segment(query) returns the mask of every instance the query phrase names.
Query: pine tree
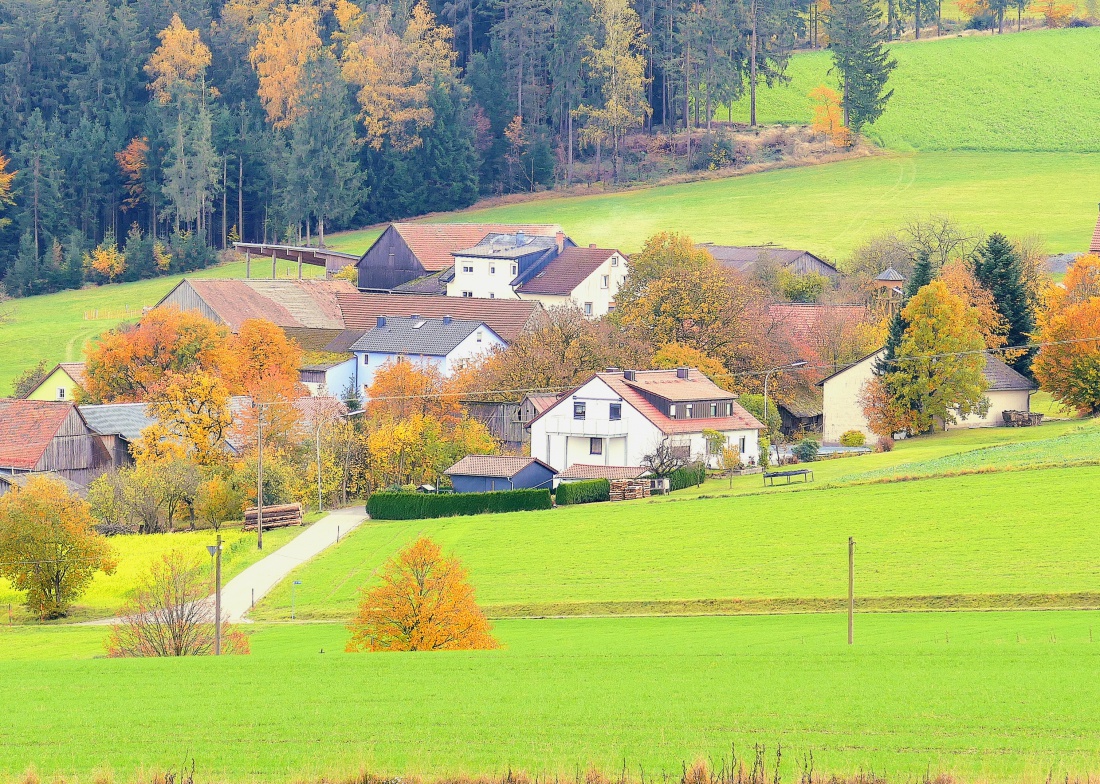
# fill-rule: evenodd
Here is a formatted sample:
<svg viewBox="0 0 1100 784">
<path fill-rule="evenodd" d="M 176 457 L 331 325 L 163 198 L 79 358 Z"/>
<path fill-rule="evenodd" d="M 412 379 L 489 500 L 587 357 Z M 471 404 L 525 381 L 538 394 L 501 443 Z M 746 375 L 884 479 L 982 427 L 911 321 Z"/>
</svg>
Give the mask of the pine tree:
<svg viewBox="0 0 1100 784">
<path fill-rule="evenodd" d="M 845 124 L 857 134 L 865 124 L 872 123 L 881 116 L 894 91 L 886 89 L 888 78 L 896 63 L 885 48 L 886 32 L 882 24 L 881 12 L 875 0 L 836 0 L 825 24 L 834 61 L 834 70 L 839 73 L 842 88 Z"/>
<path fill-rule="evenodd" d="M 1000 233 L 994 233 L 977 250 L 974 260 L 974 274 L 978 282 L 992 293 L 995 306 L 1008 325 L 1007 342 L 1008 347 L 1028 344 L 1035 329 L 1035 314 L 1019 254 L 1008 239 Z M 1019 372 L 1028 376 L 1035 349 L 1018 352 L 1005 356 L 1009 364 Z"/>
</svg>

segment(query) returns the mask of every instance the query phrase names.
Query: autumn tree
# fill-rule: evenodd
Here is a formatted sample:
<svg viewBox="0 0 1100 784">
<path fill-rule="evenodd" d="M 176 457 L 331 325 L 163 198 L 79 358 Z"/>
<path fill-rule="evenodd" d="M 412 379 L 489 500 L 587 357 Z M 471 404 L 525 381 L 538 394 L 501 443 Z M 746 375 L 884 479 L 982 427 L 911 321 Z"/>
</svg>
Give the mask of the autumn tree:
<svg viewBox="0 0 1100 784">
<path fill-rule="evenodd" d="M 815 132 L 829 136 L 838 147 L 850 145 L 850 138 L 844 123 L 844 117 L 842 105 L 842 97 L 839 93 L 825 85 L 820 85 L 809 92 L 808 96 L 813 104 L 813 112 L 812 127 Z"/>
<path fill-rule="evenodd" d="M 209 600 L 210 580 L 208 569 L 199 555 L 176 549 L 164 554 L 153 564 L 121 611 L 119 622 L 113 625 L 104 645 L 109 657 L 156 657 L 210 655 L 214 652 L 215 632 L 215 618 L 214 603 Z M 221 628 L 221 653 L 226 654 L 248 654 L 250 650 L 247 636 L 234 626 L 223 621 Z"/>
<path fill-rule="evenodd" d="M 828 48 L 832 53 L 835 71 L 839 74 L 842 91 L 842 106 L 845 126 L 858 134 L 865 124 L 872 123 L 880 117 L 894 91 L 886 89 L 889 76 L 896 65 L 885 46 L 886 35 L 879 6 L 874 0 L 833 0 L 830 13 L 826 19 L 826 30 L 829 36 Z"/>
<path fill-rule="evenodd" d="M 654 354 L 651 366 L 658 369 L 672 369 L 684 367 L 697 369 L 717 385 L 728 390 L 734 388 L 734 378 L 725 367 L 721 361 L 693 347 L 677 343 L 669 343 L 659 348 Z"/>
<path fill-rule="evenodd" d="M 231 476 L 226 476 L 215 472 L 212 476 L 200 482 L 197 488 L 194 501 L 194 510 L 197 517 L 205 522 L 210 529 L 219 530 L 223 522 L 242 519 L 246 494 L 241 491 Z"/>
<path fill-rule="evenodd" d="M 126 271 L 126 257 L 118 247 L 114 234 L 108 234 L 98 246 L 89 252 L 84 254 L 83 264 L 89 279 L 97 279 L 107 282 L 115 282 Z"/>
<path fill-rule="evenodd" d="M 989 404 L 984 395 L 988 385 L 983 375 L 986 359 L 981 333 L 976 318 L 963 300 L 951 293 L 943 282 L 936 280 L 921 288 L 904 308 L 903 313 L 907 326 L 892 366 L 885 376 L 888 391 L 911 415 L 912 428 L 917 432 L 929 432 L 938 424 L 945 427 L 970 414 L 985 414 Z"/>
<path fill-rule="evenodd" d="M 115 153 L 115 157 L 123 177 L 126 196 L 122 204 L 122 209 L 129 212 L 137 209 L 145 198 L 146 190 L 144 179 L 144 173 L 148 166 L 147 159 L 149 148 L 148 137 L 133 137 L 122 150 Z"/>
<path fill-rule="evenodd" d="M 227 331 L 195 312 L 163 307 L 146 313 L 137 325 L 120 327 L 104 334 L 87 352 L 84 390 L 85 402 L 144 402 L 170 373 L 186 374 L 204 370 L 220 376 L 225 375 L 229 356 L 226 346 Z"/>
<path fill-rule="evenodd" d="M 302 2 L 290 6 L 280 5 L 273 10 L 265 21 L 258 23 L 257 39 L 249 54 L 249 59 L 256 71 L 259 83 L 258 95 L 270 121 L 277 128 L 285 128 L 301 115 L 305 82 L 303 78 L 305 66 L 321 49 L 322 43 L 318 28 L 318 7 L 310 3 Z"/>
<path fill-rule="evenodd" d="M 1093 341 L 1088 338 L 1100 337 L 1100 255 L 1090 254 L 1078 257 L 1070 268 L 1061 287 L 1054 287 L 1049 290 L 1045 304 L 1038 314 L 1038 335 L 1041 345 L 1032 367 L 1039 384 L 1062 404 L 1090 415 L 1100 413 L 1100 340 Z"/>
<path fill-rule="evenodd" d="M 994 349 L 1006 345 L 1007 340 L 1008 324 L 998 308 L 992 292 L 980 283 L 975 276 L 972 267 L 965 261 L 961 259 L 947 263 L 940 271 L 939 279 L 944 282 L 950 292 L 964 301 L 975 316 L 986 348 Z"/>
<path fill-rule="evenodd" d="M 137 454 L 150 456 L 150 463 L 174 455 L 185 455 L 200 465 L 208 466 L 223 462 L 226 458 L 227 441 L 234 423 L 229 407 L 229 389 L 219 376 L 203 371 L 193 371 L 189 373 L 170 372 L 149 398 L 149 408 L 158 421 L 142 432 L 141 442 L 137 447 Z"/>
<path fill-rule="evenodd" d="M 492 635 L 492 627 L 478 606 L 466 572 L 457 558 L 445 556 L 438 545 L 427 537 L 422 537 L 401 550 L 383 566 L 380 576 L 381 585 L 363 591 L 357 614 L 348 626 L 351 636 L 346 648 L 348 652 L 391 651 L 474 650 L 498 648 L 499 644 Z"/>
<path fill-rule="evenodd" d="M 234 385 L 251 398 L 254 405 L 242 410 L 237 417 L 237 429 L 243 441 L 257 432 L 257 418 L 263 415 L 265 443 L 280 448 L 289 447 L 300 419 L 295 401 L 307 394 L 299 379 L 302 356 L 300 345 L 288 339 L 284 330 L 263 319 L 250 319 L 243 322 L 237 334 L 229 340 L 229 350 L 234 360 L 232 364 L 236 371 Z"/>
<path fill-rule="evenodd" d="M 36 364 L 25 369 L 12 383 L 12 397 L 22 399 L 31 393 L 48 375 L 50 367 L 44 359 Z"/>
<path fill-rule="evenodd" d="M 16 590 L 25 592 L 27 607 L 42 619 L 62 617 L 85 591 L 96 572 L 113 573 L 117 563 L 108 542 L 95 531 L 89 504 L 70 493 L 62 481 L 42 476 L 31 476 L 23 487 L 15 486 L 0 499 L 0 575 L 8 579 Z"/>
<path fill-rule="evenodd" d="M 9 171 L 10 159 L 0 151 L 0 215 L 9 207 L 16 205 L 13 188 L 17 171 Z M 7 217 L 0 217 L 0 230 L 7 228 L 11 223 L 11 219 Z"/>
</svg>

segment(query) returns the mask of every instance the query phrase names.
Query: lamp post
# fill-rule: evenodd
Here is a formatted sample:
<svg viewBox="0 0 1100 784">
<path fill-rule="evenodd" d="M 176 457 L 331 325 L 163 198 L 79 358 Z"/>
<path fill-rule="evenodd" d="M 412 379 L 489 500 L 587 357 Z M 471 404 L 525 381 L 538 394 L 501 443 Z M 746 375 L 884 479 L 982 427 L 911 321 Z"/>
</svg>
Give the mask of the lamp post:
<svg viewBox="0 0 1100 784">
<path fill-rule="evenodd" d="M 208 545 L 207 549 L 211 556 L 215 558 L 215 572 L 216 576 L 215 595 L 215 632 L 214 651 L 215 655 L 221 655 L 221 564 L 222 536 L 219 534 L 215 545 Z"/>
<path fill-rule="evenodd" d="M 296 580 L 292 582 L 292 620 L 296 619 L 296 587 L 302 584 L 300 580 Z"/>
<path fill-rule="evenodd" d="M 807 362 L 799 359 L 784 365 L 775 367 L 765 372 L 764 387 L 764 423 L 766 431 L 770 433 L 770 429 L 768 423 L 768 387 L 770 376 L 774 373 L 786 370 L 795 370 L 806 366 Z M 778 458 L 778 445 L 777 447 L 777 460 Z"/>
</svg>

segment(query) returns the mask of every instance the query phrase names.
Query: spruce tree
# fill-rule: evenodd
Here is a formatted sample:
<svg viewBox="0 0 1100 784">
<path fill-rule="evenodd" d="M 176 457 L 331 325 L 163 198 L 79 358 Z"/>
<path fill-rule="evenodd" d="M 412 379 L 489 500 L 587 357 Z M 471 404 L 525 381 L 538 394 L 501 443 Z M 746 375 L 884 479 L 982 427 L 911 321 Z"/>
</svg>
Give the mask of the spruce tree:
<svg viewBox="0 0 1100 784">
<path fill-rule="evenodd" d="M 992 293 L 995 305 L 1008 325 L 1007 346 L 1019 346 L 1028 344 L 1035 329 L 1035 314 L 1028 290 L 1020 257 L 1006 236 L 995 232 L 978 248 L 974 258 L 974 274 L 978 282 Z M 1017 356 L 1008 358 L 1008 363 L 1019 372 L 1028 375 L 1035 350 L 1029 349 Z"/>
<path fill-rule="evenodd" d="M 894 91 L 886 89 L 886 83 L 897 62 L 888 54 L 884 43 L 888 35 L 882 23 L 882 15 L 876 0 L 836 0 L 825 24 L 834 61 L 834 68 L 839 74 L 843 92 L 842 103 L 846 125 L 857 134 L 865 124 L 874 122 L 882 113 Z"/>
</svg>

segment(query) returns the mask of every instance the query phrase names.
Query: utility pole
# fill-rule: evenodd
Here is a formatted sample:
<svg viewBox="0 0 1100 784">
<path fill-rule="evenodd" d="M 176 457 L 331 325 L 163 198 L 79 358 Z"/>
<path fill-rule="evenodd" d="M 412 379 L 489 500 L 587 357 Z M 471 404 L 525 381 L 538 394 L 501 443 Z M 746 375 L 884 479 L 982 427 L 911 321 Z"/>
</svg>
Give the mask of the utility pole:
<svg viewBox="0 0 1100 784">
<path fill-rule="evenodd" d="M 849 536 L 848 543 L 848 644 L 852 645 L 854 641 L 854 555 L 855 543 L 853 538 Z"/>
<path fill-rule="evenodd" d="M 319 423 L 316 431 L 316 449 L 317 471 L 318 507 L 318 513 L 323 512 L 323 498 L 322 479 L 321 456 L 321 439 L 320 439 L 322 423 Z"/>
<path fill-rule="evenodd" d="M 259 550 L 263 549 L 262 535 L 263 511 L 263 477 L 262 454 L 262 430 L 263 408 L 261 403 L 257 407 L 257 446 L 258 446 L 257 457 L 257 546 Z"/>
<path fill-rule="evenodd" d="M 222 571 L 221 566 L 222 536 L 218 534 L 216 544 L 207 548 L 215 558 L 215 573 L 216 577 L 215 594 L 215 630 L 214 655 L 221 655 L 221 597 Z"/>
</svg>

